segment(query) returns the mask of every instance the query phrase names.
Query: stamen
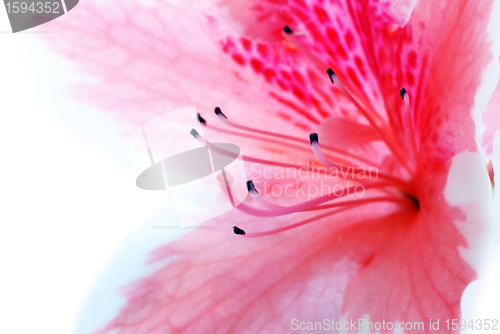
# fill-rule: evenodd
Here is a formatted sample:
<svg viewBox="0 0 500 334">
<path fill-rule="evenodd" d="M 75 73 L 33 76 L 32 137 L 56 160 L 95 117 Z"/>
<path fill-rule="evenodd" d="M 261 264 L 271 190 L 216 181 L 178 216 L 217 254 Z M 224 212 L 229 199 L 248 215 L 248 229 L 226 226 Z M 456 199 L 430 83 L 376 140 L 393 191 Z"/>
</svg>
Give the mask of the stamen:
<svg viewBox="0 0 500 334">
<path fill-rule="evenodd" d="M 388 201 L 407 205 L 409 204 L 407 199 L 398 197 L 374 197 L 366 199 L 354 200 L 345 201 L 333 204 L 321 205 L 303 211 L 310 211 L 323 210 L 333 208 L 340 207 L 353 204 L 361 204 L 374 202 L 381 201 Z M 253 183 L 250 179 L 247 183 L 247 189 L 252 198 L 260 204 L 265 207 L 272 209 L 285 208 L 282 206 L 276 205 L 268 201 L 261 196 L 256 189 Z M 418 202 L 413 196 L 407 195 L 406 194 L 406 198 L 410 199 L 412 208 L 414 206 L 419 207 Z"/>
<path fill-rule="evenodd" d="M 205 119 L 199 114 L 201 113 L 198 113 L 197 116 L 198 121 L 202 124 L 205 125 L 207 125 L 207 123 Z"/>
<path fill-rule="evenodd" d="M 401 89 L 400 87 L 400 95 L 403 100 L 405 98 L 405 94 L 407 93 L 406 89 L 402 87 Z"/>
<path fill-rule="evenodd" d="M 212 154 L 212 150 L 209 142 L 204 139 L 195 129 L 192 129 L 190 132 L 191 135 L 201 144 L 205 146 L 207 146 L 211 168 L 212 173 L 215 172 Z"/>
<path fill-rule="evenodd" d="M 411 172 L 411 170 L 404 159 L 399 153 L 398 147 L 393 144 L 394 140 L 392 140 L 385 135 L 379 126 L 376 122 L 373 115 L 379 115 L 373 111 L 369 112 L 364 109 L 345 88 L 341 81 L 337 77 L 332 69 L 328 67 L 327 72 L 333 85 L 334 83 L 340 90 L 356 107 L 359 111 L 367 120 L 372 128 L 376 131 L 379 136 L 386 144 L 388 148 L 392 151 L 394 155 L 409 172 Z"/>
<path fill-rule="evenodd" d="M 204 138 L 204 137 L 199 134 L 196 129 L 191 129 L 190 133 L 200 144 L 205 145 L 207 144 L 207 142 Z"/>
<path fill-rule="evenodd" d="M 248 131 L 271 136 L 289 140 L 301 143 L 305 142 L 301 139 L 286 135 L 271 132 L 252 128 L 241 125 L 238 124 L 228 120 L 226 115 L 224 115 L 219 107 L 215 107 L 215 112 L 219 117 L 219 118 L 225 125 L 238 129 L 246 131 Z"/>
<path fill-rule="evenodd" d="M 285 26 L 283 30 L 286 34 L 293 34 L 293 30 L 287 26 Z"/>
<path fill-rule="evenodd" d="M 224 115 L 219 107 L 215 107 L 215 114 L 220 117 L 222 121 L 222 119 L 226 119 L 228 118 Z"/>
<path fill-rule="evenodd" d="M 216 145 L 211 145 L 211 143 L 202 136 L 194 129 L 191 129 L 191 135 L 203 145 L 207 145 L 212 150 L 216 152 L 236 159 L 237 155 L 233 152 L 228 151 L 221 148 Z M 246 162 L 251 162 L 273 166 L 289 168 L 300 169 L 305 167 L 303 166 L 283 163 L 262 159 L 242 155 L 242 159 Z M 378 178 L 383 179 L 387 181 L 398 185 L 409 193 L 413 193 L 414 190 L 407 183 L 383 173 L 378 172 Z M 317 135 L 312 138 L 316 138 L 317 147 L 316 151 L 313 144 L 313 149 L 314 153 L 318 152 L 323 157 L 325 161 L 323 162 L 317 154 L 317 157 L 325 166 L 339 168 L 343 171 L 344 166 L 337 165 L 330 161 L 324 156 L 319 147 Z M 317 173 L 328 174 L 327 170 L 318 169 Z M 351 173 L 345 173 L 350 177 L 354 179 L 354 181 L 361 182 L 361 180 L 355 180 Z M 360 172 L 357 172 L 353 175 L 357 176 Z M 269 203 L 270 205 L 274 204 Z"/>
<path fill-rule="evenodd" d="M 379 202 L 389 202 L 398 203 L 413 208 L 415 204 L 416 199 L 410 196 L 410 204 L 408 199 L 404 198 L 394 197 L 373 197 L 366 199 L 353 200 L 349 201 L 345 201 L 329 204 L 321 205 L 304 211 L 313 211 L 322 210 L 340 207 L 350 205 L 359 205 L 368 203 Z"/>
<path fill-rule="evenodd" d="M 328 68 L 327 71 L 326 71 L 330 78 L 332 84 L 334 84 L 336 80 L 337 79 L 335 74 L 333 70 L 330 68 Z"/>
<path fill-rule="evenodd" d="M 258 195 L 258 193 L 256 189 L 252 180 L 248 180 L 246 184 L 247 185 L 247 189 L 250 193 L 251 191 Z"/>
<path fill-rule="evenodd" d="M 387 198 L 372 198 L 374 199 L 352 201 L 349 203 L 345 202 L 341 203 L 338 203 L 339 205 L 344 204 L 344 207 L 307 219 L 300 222 L 283 227 L 277 229 L 261 232 L 252 233 L 248 233 L 244 232 L 245 238 L 249 238 L 262 237 L 276 234 L 299 227 L 316 221 L 329 216 L 354 208 L 356 208 L 360 205 L 367 204 L 379 201 L 395 201 L 395 199 Z"/>
<path fill-rule="evenodd" d="M 319 147 L 318 137 L 318 133 L 311 133 L 310 136 L 310 140 L 313 152 L 316 157 L 321 163 L 327 167 L 332 168 L 332 167 L 342 169 L 343 167 L 332 162 L 328 159 L 326 157 L 321 151 Z"/>
<path fill-rule="evenodd" d="M 308 34 L 307 33 L 307 31 L 293 31 L 290 27 L 286 26 L 283 28 L 283 32 L 290 35 L 300 36 Z"/>
<path fill-rule="evenodd" d="M 349 186 L 344 189 L 342 189 L 342 193 L 338 196 L 334 190 L 328 194 L 297 204 L 286 207 L 281 207 L 273 209 L 267 210 L 262 210 L 254 208 L 243 203 L 240 203 L 236 208 L 243 212 L 253 216 L 264 217 L 274 217 L 286 215 L 293 213 L 304 211 L 315 207 L 321 204 L 325 203 L 334 199 L 354 194 L 354 192 L 349 192 L 355 188 L 354 186 Z M 371 183 L 373 184 L 364 185 L 363 187 L 365 191 L 370 189 L 381 188 L 387 186 L 386 184 L 378 183 Z"/>
<path fill-rule="evenodd" d="M 410 144 L 412 148 L 414 154 L 414 158 L 416 159 L 417 151 L 416 142 L 413 128 L 414 126 L 411 115 L 410 102 L 409 94 L 405 88 L 401 88 L 400 91 L 400 95 L 404 101 L 405 105 L 405 107 L 406 125 L 409 131 L 410 140 Z"/>
<path fill-rule="evenodd" d="M 192 129 L 190 133 L 200 144 L 209 146 L 211 150 L 229 157 L 236 159 L 238 156 L 233 152 L 228 151 L 221 148 L 216 145 L 213 145 L 196 131 L 195 129 Z M 278 162 L 262 159 L 252 157 L 244 155 L 241 155 L 243 160 L 246 162 L 250 162 L 272 166 L 290 168 L 298 169 L 305 167 L 303 166 Z M 318 169 L 317 173 L 327 174 L 327 171 L 319 170 Z"/>
<path fill-rule="evenodd" d="M 236 226 L 233 226 L 233 230 L 234 234 L 239 235 L 244 235 L 246 234 L 244 230 L 241 229 Z"/>
<path fill-rule="evenodd" d="M 301 226 L 315 221 L 334 214 L 338 212 L 346 209 L 347 208 L 343 208 L 341 209 L 333 212 L 329 212 L 318 216 L 313 217 L 297 223 L 287 226 L 273 230 L 264 232 L 251 233 L 247 234 L 242 230 L 235 226 L 233 228 L 234 233 L 237 234 L 242 234 L 236 232 L 236 228 L 238 231 L 243 231 L 243 235 L 247 238 L 251 238 L 260 237 L 276 234 L 282 232 Z"/>
<path fill-rule="evenodd" d="M 292 141 L 302 144 L 306 143 L 304 140 L 294 137 L 273 132 L 256 129 L 238 124 L 228 120 L 227 116 L 224 115 L 217 106 L 216 110 L 218 109 L 223 116 L 218 117 L 225 125 L 241 130 L 270 136 L 278 138 L 286 139 Z M 353 154 L 347 151 L 335 148 L 328 146 L 324 146 L 324 148 L 335 153 L 343 155 L 348 156 L 361 162 L 370 165 L 374 164 L 362 157 Z M 249 136 L 214 127 L 208 127 L 206 128 L 211 128 L 218 131 L 230 133 L 236 135 L 249 137 L 250 138 L 264 140 L 264 139 Z M 274 141 L 274 142 L 285 146 L 290 145 L 288 144 Z M 270 141 L 267 138 L 266 141 Z"/>
<path fill-rule="evenodd" d="M 226 133 L 228 134 L 246 138 L 261 141 L 272 143 L 284 146 L 291 148 L 295 150 L 300 150 L 309 152 L 310 150 L 307 148 L 285 142 L 254 135 L 245 133 L 238 132 L 217 127 L 213 126 L 208 126 L 208 125 L 204 128 L 214 131 L 218 133 Z M 301 144 L 304 144 L 304 141 L 300 141 Z M 254 131 L 257 132 L 258 130 Z"/>
<path fill-rule="evenodd" d="M 322 152 L 319 145 L 319 138 L 317 133 L 311 133 L 310 136 L 310 140 L 313 152 L 317 158 L 321 163 L 327 167 L 332 168 L 337 168 L 343 170 L 348 167 L 338 165 L 330 161 Z M 401 180 L 392 176 L 379 172 L 378 174 L 378 178 L 383 179 L 392 183 L 396 184 L 404 189 L 410 193 L 414 193 L 414 190 L 408 183 Z M 354 175 L 360 174 L 359 172 Z"/>
<path fill-rule="evenodd" d="M 269 202 L 262 197 L 257 191 L 254 185 L 252 180 L 248 180 L 250 181 L 247 181 L 247 189 L 249 193 L 256 202 L 269 209 L 273 209 L 284 208 L 281 206 L 279 206 Z"/>
</svg>

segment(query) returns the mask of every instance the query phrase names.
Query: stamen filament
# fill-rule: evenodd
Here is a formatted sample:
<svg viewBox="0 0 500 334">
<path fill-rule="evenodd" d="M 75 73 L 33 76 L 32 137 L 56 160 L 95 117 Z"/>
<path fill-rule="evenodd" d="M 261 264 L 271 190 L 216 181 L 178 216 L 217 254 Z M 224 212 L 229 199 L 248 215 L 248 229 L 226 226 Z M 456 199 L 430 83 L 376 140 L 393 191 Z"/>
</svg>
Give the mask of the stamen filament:
<svg viewBox="0 0 500 334">
<path fill-rule="evenodd" d="M 316 133 L 312 133 L 311 135 L 310 133 L 310 140 L 313 152 L 317 159 L 324 165 L 330 168 L 333 167 L 341 169 L 344 167 L 339 165 L 338 165 L 330 161 L 322 152 L 319 147 L 318 136 Z"/>
<path fill-rule="evenodd" d="M 233 227 L 235 235 L 236 234 L 244 235 L 247 238 L 251 238 L 262 237 L 276 234 L 299 227 L 319 220 L 326 217 L 357 207 L 361 205 L 382 201 L 397 202 L 401 201 L 403 199 L 385 198 L 374 198 L 366 200 L 356 200 L 348 202 L 344 202 L 336 204 L 332 204 L 329 208 L 334 206 L 332 205 L 343 206 L 336 210 L 328 212 L 293 224 L 276 229 L 267 231 L 253 233 L 249 233 L 237 227 Z M 315 210 L 319 210 L 321 206 L 314 209 Z M 327 209 L 327 206 L 323 206 L 323 208 Z"/>
<path fill-rule="evenodd" d="M 319 136 L 315 133 L 310 134 L 310 140 L 313 152 L 320 162 L 327 167 L 332 168 L 337 168 L 343 170 L 348 167 L 338 165 L 330 161 L 322 152 L 319 145 Z M 408 183 L 403 181 L 399 179 L 383 173 L 378 172 L 378 178 L 383 179 L 392 183 L 396 184 L 401 187 L 407 191 L 411 194 L 414 192 L 414 188 L 410 187 Z M 356 174 L 356 175 L 361 174 L 361 172 Z"/>
<path fill-rule="evenodd" d="M 325 205 L 320 205 L 303 211 L 315 211 L 344 206 L 352 204 L 361 204 L 380 201 L 389 201 L 398 203 L 403 204 L 411 204 L 411 206 L 414 206 L 414 202 L 409 203 L 408 198 L 392 197 L 371 197 L 373 198 L 346 201 Z M 254 200 L 261 205 L 269 209 L 273 209 L 284 208 L 284 207 L 272 203 L 268 201 L 262 196 L 258 193 L 253 183 L 250 179 L 247 183 L 247 188 L 249 193 Z"/>
<path fill-rule="evenodd" d="M 254 238 L 267 236 L 280 233 L 289 230 L 318 220 L 334 214 L 347 209 L 348 208 L 342 208 L 332 212 L 324 213 L 324 214 L 307 219 L 300 222 L 283 227 L 273 230 L 262 232 L 251 233 L 247 233 L 243 230 L 235 226 L 233 230 L 235 234 L 243 235 L 246 238 Z"/>
<path fill-rule="evenodd" d="M 247 162 L 252 162 L 262 164 L 279 167 L 294 168 L 298 169 L 303 168 L 303 166 L 284 163 L 278 162 L 262 159 L 251 157 L 244 155 L 242 155 L 243 160 Z M 236 159 L 237 155 L 233 152 L 228 151 L 218 147 L 217 145 L 210 145 L 210 149 L 219 153 Z M 195 130 L 191 129 L 191 134 L 199 143 L 203 145 L 207 145 L 208 141 Z"/>
<path fill-rule="evenodd" d="M 318 206 L 304 211 L 313 211 L 322 210 L 339 207 L 350 205 L 359 204 L 363 204 L 377 202 L 392 202 L 401 204 L 413 208 L 415 203 L 407 201 L 409 199 L 394 197 L 372 197 L 372 198 L 356 200 L 339 202 L 340 203 L 335 203 L 323 205 Z"/>
<path fill-rule="evenodd" d="M 254 200 L 261 205 L 269 209 L 274 209 L 283 208 L 282 206 L 276 205 L 267 201 L 261 196 L 259 194 L 255 188 L 253 181 L 249 180 L 248 182 L 247 180 L 247 188 L 249 193 Z"/>
<path fill-rule="evenodd" d="M 279 138 L 285 139 L 296 142 L 302 144 L 307 144 L 307 142 L 299 138 L 294 137 L 277 133 L 252 128 L 244 126 L 238 124 L 228 120 L 224 114 L 220 113 L 218 117 L 225 125 L 242 130 L 261 134 Z M 359 156 L 357 156 L 347 151 L 331 147 L 325 145 L 324 148 L 335 153 L 348 156 L 361 162 L 369 165 L 373 165 L 373 163 Z M 204 122 L 205 127 L 217 131 L 224 132 L 232 134 L 250 138 L 258 140 L 265 140 L 258 137 L 247 135 L 242 134 L 207 125 Z M 271 141 L 285 146 L 291 146 L 290 144 L 285 143 L 278 141 Z M 220 107 L 216 107 L 216 111 L 217 109 L 220 111 Z M 293 146 L 295 148 L 303 149 L 296 146 Z M 267 142 L 272 140 L 266 139 Z M 305 150 L 309 151 L 308 149 Z"/>
<path fill-rule="evenodd" d="M 330 193 L 304 202 L 286 207 L 281 207 L 273 209 L 266 210 L 262 210 L 254 208 L 243 203 L 240 203 L 236 208 L 243 212 L 253 216 L 264 217 L 275 217 L 308 210 L 321 204 L 330 201 L 334 199 L 354 194 L 349 192 L 356 186 L 349 186 L 345 188 L 348 190 L 342 189 L 342 194 L 337 195 L 335 191 L 331 192 Z M 387 186 L 387 184 L 381 183 L 371 183 L 373 184 L 364 185 L 363 188 L 365 191 L 369 189 L 381 188 Z"/>
<path fill-rule="evenodd" d="M 390 140 L 376 123 L 375 119 L 373 118 L 372 113 L 368 113 L 354 98 L 347 90 L 342 83 L 338 78 L 331 68 L 327 68 L 327 72 L 333 84 L 337 85 L 340 90 L 356 107 L 359 111 L 367 120 L 372 128 L 376 131 L 379 136 L 386 144 L 388 148 L 392 151 L 395 156 L 401 163 L 411 174 L 411 170 L 412 171 L 403 158 L 399 153 L 398 146 L 393 145 L 394 140 Z"/>
<path fill-rule="evenodd" d="M 241 155 L 243 160 L 246 162 L 250 162 L 272 166 L 288 168 L 297 169 L 301 169 L 305 168 L 309 171 L 311 169 L 314 173 L 314 169 L 313 169 L 299 165 L 278 162 L 252 157 L 245 155 Z M 191 134 L 197 141 L 203 145 L 210 145 L 210 149 L 216 152 L 236 159 L 238 156 L 233 152 L 228 151 L 221 148 L 216 145 L 211 145 L 204 137 L 199 134 L 196 130 L 192 129 Z M 328 174 L 327 170 L 318 169 L 316 172 L 320 174 Z M 351 176 L 351 174 L 347 173 L 348 176 Z"/>
<path fill-rule="evenodd" d="M 405 108 L 406 124 L 409 131 L 410 141 L 411 146 L 414 154 L 415 160 L 417 157 L 417 152 L 416 143 L 413 126 L 414 128 L 414 126 L 411 115 L 410 100 L 409 94 L 408 93 L 405 88 L 401 88 L 400 90 L 400 94 L 403 99 L 405 104 Z"/>
<path fill-rule="evenodd" d="M 215 112 L 220 120 L 226 125 L 234 128 L 246 131 L 248 131 L 280 138 L 289 140 L 301 143 L 305 143 L 302 139 L 293 137 L 291 136 L 271 132 L 252 128 L 241 125 L 238 124 L 228 120 L 226 116 L 222 113 L 220 108 L 216 106 L 215 111 Z"/>
</svg>

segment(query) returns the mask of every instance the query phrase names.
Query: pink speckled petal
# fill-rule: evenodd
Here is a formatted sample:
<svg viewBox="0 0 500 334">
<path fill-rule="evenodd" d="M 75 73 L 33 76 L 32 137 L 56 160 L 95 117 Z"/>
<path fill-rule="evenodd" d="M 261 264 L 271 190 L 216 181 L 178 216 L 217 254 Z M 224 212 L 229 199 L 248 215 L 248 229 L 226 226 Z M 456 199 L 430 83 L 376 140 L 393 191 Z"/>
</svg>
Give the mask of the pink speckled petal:
<svg viewBox="0 0 500 334">
<path fill-rule="evenodd" d="M 286 53 L 297 58 L 292 64 L 299 77 L 284 69 L 282 61 L 276 63 L 271 82 L 288 92 L 287 104 L 291 95 L 295 103 L 289 105 L 295 109 L 310 105 L 325 115 L 337 115 L 362 120 L 360 113 L 335 90 L 329 92 L 321 80 L 326 67 L 332 67 L 339 78 L 364 107 L 369 110 L 395 133 L 395 140 L 406 141 L 407 129 L 404 125 L 404 104 L 399 95 L 399 89 L 404 86 L 410 95 L 412 117 L 416 131 L 415 135 L 422 149 L 423 161 L 443 163 L 455 154 L 464 150 L 477 150 L 473 135 L 476 128 L 470 114 L 476 93 L 482 79 L 482 71 L 493 58 L 489 47 L 490 43 L 487 28 L 492 6 L 492 0 L 479 3 L 468 1 L 442 1 L 422 0 L 417 3 L 413 11 L 411 20 L 402 28 L 397 27 L 387 13 L 388 2 L 360 1 L 294 1 L 273 3 L 264 1 L 256 2 L 259 12 L 282 5 L 291 16 L 289 26 L 295 31 L 306 33 L 296 37 L 325 67 L 319 68 L 303 54 Z M 257 73 L 262 70 L 262 65 L 276 60 L 277 56 L 258 56 L 256 60 L 247 50 L 255 48 L 256 42 L 230 40 L 232 45 L 238 46 L 233 50 L 227 50 L 244 66 L 255 64 Z M 263 18 L 258 22 L 244 22 L 245 31 L 258 31 L 266 21 L 266 15 L 259 15 Z M 277 42 L 261 48 L 278 51 Z M 336 106 L 330 111 L 328 105 Z"/>
</svg>

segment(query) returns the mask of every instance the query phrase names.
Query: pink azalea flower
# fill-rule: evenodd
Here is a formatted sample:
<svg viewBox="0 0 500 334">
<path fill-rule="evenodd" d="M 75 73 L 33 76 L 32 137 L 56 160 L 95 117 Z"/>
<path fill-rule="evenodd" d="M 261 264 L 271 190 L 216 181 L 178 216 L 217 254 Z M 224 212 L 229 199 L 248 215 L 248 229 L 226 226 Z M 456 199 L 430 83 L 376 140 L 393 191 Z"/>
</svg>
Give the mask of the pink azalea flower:
<svg viewBox="0 0 500 334">
<path fill-rule="evenodd" d="M 294 322 L 321 322 L 325 332 L 330 321 L 367 319 L 371 322 L 424 323 L 421 333 L 456 332 L 445 327 L 446 319 L 461 319 L 460 301 L 465 288 L 477 277 L 485 237 L 491 226 L 490 204 L 492 193 L 487 167 L 476 143 L 479 128 L 473 119 L 481 106 L 475 99 L 486 68 L 499 57 L 492 54 L 487 29 L 493 1 L 446 0 L 394 1 L 267 1 L 221 0 L 215 6 L 198 1 L 184 1 L 176 6 L 159 0 L 143 6 L 131 1 L 110 1 L 104 6 L 85 1 L 69 15 L 51 23 L 65 33 L 47 37 L 53 48 L 77 63 L 80 69 L 101 79 L 98 84 L 79 84 L 73 91 L 78 97 L 114 115 L 125 138 L 132 128 L 167 111 L 195 104 L 206 122 L 206 138 L 239 144 L 247 159 L 248 173 L 260 191 L 237 209 L 206 224 L 228 226 L 216 231 L 198 229 L 152 253 L 149 263 L 169 259 L 169 264 L 125 289 L 127 303 L 99 333 L 245 333 L 281 333 L 293 328 Z M 321 164 L 353 173 L 343 178 L 280 177 L 275 173 L 284 167 L 317 166 Z M 362 199 L 297 192 L 321 184 L 362 185 L 366 191 Z M 487 129 L 483 143 L 489 155 L 498 122 Z M 377 168 L 377 179 L 360 178 L 360 167 Z M 264 181 L 273 189 L 293 189 L 294 196 L 264 190 Z M 429 320 L 440 321 L 440 330 L 430 331 Z M 213 115 L 214 106 L 221 106 L 224 115 Z"/>
</svg>

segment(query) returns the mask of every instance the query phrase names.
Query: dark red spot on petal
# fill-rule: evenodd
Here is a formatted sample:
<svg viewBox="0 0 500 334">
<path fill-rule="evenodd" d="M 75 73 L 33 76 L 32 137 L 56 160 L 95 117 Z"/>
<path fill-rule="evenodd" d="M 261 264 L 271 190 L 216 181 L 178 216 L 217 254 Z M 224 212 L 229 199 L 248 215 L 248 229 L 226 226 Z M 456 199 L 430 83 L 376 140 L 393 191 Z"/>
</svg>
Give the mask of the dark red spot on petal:
<svg viewBox="0 0 500 334">
<path fill-rule="evenodd" d="M 250 51 L 252 46 L 252 44 L 248 39 L 242 38 L 241 41 L 243 46 L 246 51 Z"/>
<path fill-rule="evenodd" d="M 348 48 L 352 51 L 355 45 L 354 40 L 354 38 L 351 32 L 349 30 L 345 36 L 345 38 Z"/>
<path fill-rule="evenodd" d="M 363 76 L 366 76 L 366 74 L 362 60 L 357 56 L 355 58 L 355 62 L 356 66 L 359 70 Z"/>
<path fill-rule="evenodd" d="M 292 73 L 293 76 L 295 80 L 299 82 L 300 84 L 305 85 L 305 81 L 301 74 L 298 72 L 294 70 Z"/>
<path fill-rule="evenodd" d="M 292 89 L 293 94 L 299 99 L 302 100 L 306 100 L 306 96 L 304 92 L 299 88 L 295 86 L 293 86 Z"/>
<path fill-rule="evenodd" d="M 345 50 L 342 46 L 342 45 L 338 44 L 340 45 L 337 45 L 336 50 L 337 54 L 339 54 L 343 59 L 347 60 L 348 58 L 348 56 Z"/>
<path fill-rule="evenodd" d="M 234 54 L 233 56 L 232 54 L 232 57 L 237 63 L 241 65 L 245 65 L 245 60 L 242 56 L 238 54 Z"/>
<path fill-rule="evenodd" d="M 324 10 L 324 9 L 318 6 L 316 6 L 314 10 L 317 16 L 320 21 L 321 24 L 324 24 L 329 21 L 329 18 L 327 14 Z"/>
<path fill-rule="evenodd" d="M 289 86 L 284 82 L 281 80 L 277 80 L 277 84 L 281 87 L 280 88 L 286 91 L 288 91 L 289 90 Z"/>
<path fill-rule="evenodd" d="M 357 88 L 361 90 L 362 88 L 362 87 L 361 83 L 357 77 L 355 72 L 352 68 L 348 68 L 347 73 L 350 79 L 354 84 Z"/>
<path fill-rule="evenodd" d="M 261 61 L 256 59 L 251 59 L 250 64 L 254 71 L 258 73 L 262 71 L 263 65 Z"/>
<path fill-rule="evenodd" d="M 337 32 L 333 29 L 331 28 L 327 28 L 327 37 L 332 41 L 336 43 L 339 40 Z"/>
<path fill-rule="evenodd" d="M 267 82 L 270 82 L 272 78 L 276 77 L 275 76 L 275 72 L 273 70 L 269 69 L 265 69 L 263 72 L 263 74 Z"/>
<path fill-rule="evenodd" d="M 269 50 L 267 46 L 262 44 L 258 44 L 257 49 L 258 52 L 265 57 L 267 57 L 269 52 Z"/>
<path fill-rule="evenodd" d="M 285 79 L 289 81 L 293 80 L 292 79 L 292 78 L 289 73 L 282 71 L 281 74 L 283 77 Z"/>
</svg>

